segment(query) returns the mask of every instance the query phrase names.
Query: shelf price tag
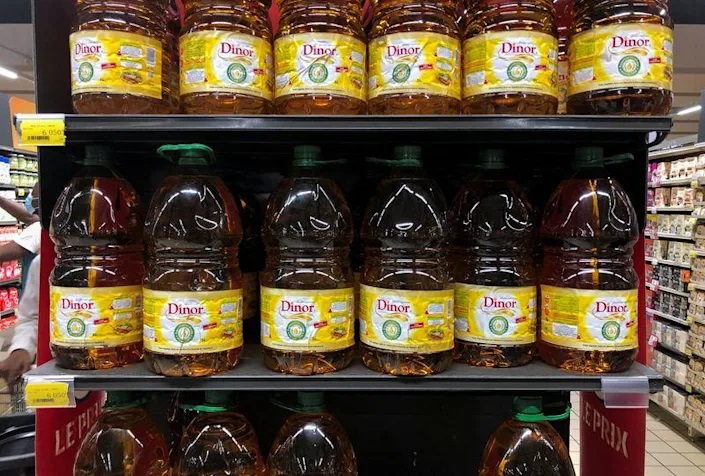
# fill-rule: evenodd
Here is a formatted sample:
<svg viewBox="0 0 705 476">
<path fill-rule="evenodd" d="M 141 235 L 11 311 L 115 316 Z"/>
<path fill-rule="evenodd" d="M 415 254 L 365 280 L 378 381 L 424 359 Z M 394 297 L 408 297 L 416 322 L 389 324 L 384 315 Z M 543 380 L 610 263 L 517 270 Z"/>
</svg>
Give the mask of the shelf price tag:
<svg viewBox="0 0 705 476">
<path fill-rule="evenodd" d="M 601 380 L 601 391 L 603 400 L 606 408 L 648 408 L 649 397 L 650 393 L 648 377 L 644 376 L 625 376 L 623 377 L 603 377 Z"/>
<path fill-rule="evenodd" d="M 692 356 L 693 354 L 692 349 L 691 349 L 687 347 L 686 347 L 685 351 L 685 355 L 688 356 Z"/>
<path fill-rule="evenodd" d="M 693 387 L 690 385 L 686 385 L 685 388 L 687 393 L 693 393 Z"/>
<path fill-rule="evenodd" d="M 20 137 L 19 146 L 64 146 L 66 141 L 65 132 L 65 118 L 64 114 L 17 114 L 15 117 L 15 125 Z"/>
<path fill-rule="evenodd" d="M 699 184 L 698 180 L 692 180 L 690 184 L 691 188 L 698 188 Z"/>
<path fill-rule="evenodd" d="M 691 316 L 687 316 L 686 321 L 686 322 L 691 323 L 695 322 L 694 321 L 693 317 Z"/>
<path fill-rule="evenodd" d="M 658 265 L 659 262 L 657 258 L 651 258 L 651 262 L 654 266 Z"/>
<path fill-rule="evenodd" d="M 74 390 L 74 383 L 72 377 L 61 377 L 53 378 L 28 376 L 26 379 L 25 391 L 26 405 L 30 408 L 72 408 L 76 406 Z"/>
</svg>

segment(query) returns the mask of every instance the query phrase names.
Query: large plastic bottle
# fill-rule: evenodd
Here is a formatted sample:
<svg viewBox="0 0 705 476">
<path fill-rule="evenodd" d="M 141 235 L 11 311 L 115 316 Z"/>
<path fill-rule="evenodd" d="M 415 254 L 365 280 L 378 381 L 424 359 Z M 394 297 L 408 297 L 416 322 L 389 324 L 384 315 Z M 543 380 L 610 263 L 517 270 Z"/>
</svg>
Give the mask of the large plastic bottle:
<svg viewBox="0 0 705 476">
<path fill-rule="evenodd" d="M 568 418 L 571 410 L 559 416 L 547 416 L 543 414 L 541 397 L 526 397 L 524 398 L 515 398 L 513 406 L 514 417 L 509 419 L 500 425 L 487 442 L 482 459 L 479 476 L 507 476 L 511 475 L 532 476 L 576 476 L 567 447 L 559 434 L 548 422 Z"/>
<path fill-rule="evenodd" d="M 628 369 L 635 360 L 638 344 L 638 279 L 632 259 L 633 247 L 639 235 L 637 216 L 628 196 L 619 183 L 609 176 L 604 166 L 603 149 L 598 147 L 577 148 L 574 165 L 576 172 L 574 177 L 561 182 L 550 198 L 545 208 L 540 232 L 544 255 L 540 279 L 541 287 L 541 325 L 539 350 L 543 361 L 567 370 L 586 372 L 620 372 Z"/>
<path fill-rule="evenodd" d="M 283 180 L 271 195 L 266 209 L 263 236 L 267 252 L 266 268 L 261 277 L 261 295 L 262 341 L 265 364 L 275 371 L 304 375 L 327 373 L 342 369 L 350 363 L 354 348 L 354 289 L 352 269 L 350 265 L 350 249 L 353 233 L 352 216 L 341 190 L 331 179 L 323 177 L 319 167 L 322 163 L 319 147 L 303 145 L 295 148 L 292 166 L 292 176 Z"/>
<path fill-rule="evenodd" d="M 357 465 L 353 447 L 345 431 L 337 420 L 325 410 L 323 392 L 298 392 L 297 397 L 296 413 L 286 420 L 280 429 L 272 445 L 267 462 L 270 476 L 357 476 Z"/>
<path fill-rule="evenodd" d="M 167 461 L 168 453 L 167 444 L 156 422 L 142 406 L 148 401 L 143 394 L 136 392 L 113 391 L 107 393 L 107 399 L 102 412 L 96 422 L 82 441 L 78 451 L 74 466 L 74 476 L 118 475 L 131 476 L 166 476 L 169 472 Z"/>
<path fill-rule="evenodd" d="M 420 148 L 415 146 L 396 147 L 388 178 L 381 181 L 366 210 L 361 235 L 365 248 L 365 258 L 360 284 L 360 333 L 362 358 L 365 365 L 376 371 L 398 375 L 426 375 L 443 371 L 451 364 L 453 355 L 453 287 L 447 253 L 449 235 L 446 204 L 441 187 L 433 180 L 425 176 L 422 167 Z"/>
<path fill-rule="evenodd" d="M 455 198 L 451 215 L 451 259 L 455 284 L 455 360 L 477 366 L 496 367 L 507 367 L 527 364 L 535 354 L 537 281 L 532 255 L 535 233 L 534 212 L 520 185 L 509 179 L 503 150 L 489 149 L 480 152 L 479 173 L 466 183 Z"/>
<path fill-rule="evenodd" d="M 164 157 L 178 156 L 178 169 L 166 177 L 152 199 L 145 223 L 145 240 L 147 248 L 148 266 L 144 283 L 144 332 L 145 362 L 151 371 L 168 376 L 204 376 L 232 368 L 238 361 L 243 342 L 242 329 L 242 278 L 238 263 L 238 246 L 242 237 L 242 228 L 237 205 L 222 180 L 209 169 L 208 164 L 216 161 L 212 149 L 202 144 L 164 145 L 158 151 Z"/>
<path fill-rule="evenodd" d="M 56 255 L 55 265 L 50 277 L 51 348 L 59 365 L 71 369 L 100 369 L 121 366 L 142 360 L 142 293 L 141 284 L 143 276 L 143 213 L 137 192 L 126 180 L 114 171 L 111 150 L 102 146 L 87 146 L 84 159 L 85 168 L 74 177 L 61 193 L 52 212 L 50 234 L 55 245 Z"/>
<path fill-rule="evenodd" d="M 171 476 L 239 475 L 248 476 L 258 476 L 266 474 L 266 470 L 255 432 L 247 418 L 235 410 L 232 392 L 220 391 L 206 391 L 205 400 L 202 404 L 194 406 L 192 410 L 198 414 L 185 429 L 172 469 Z"/>
</svg>

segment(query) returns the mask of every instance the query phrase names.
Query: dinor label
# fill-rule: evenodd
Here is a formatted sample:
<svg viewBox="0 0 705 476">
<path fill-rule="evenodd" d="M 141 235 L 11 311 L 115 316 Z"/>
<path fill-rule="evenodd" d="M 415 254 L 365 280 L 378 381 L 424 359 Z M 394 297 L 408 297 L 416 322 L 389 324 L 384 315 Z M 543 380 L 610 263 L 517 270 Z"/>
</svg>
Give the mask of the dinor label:
<svg viewBox="0 0 705 476">
<path fill-rule="evenodd" d="M 261 341 L 264 346 L 279 350 L 302 351 L 318 351 L 322 352 L 339 350 L 354 346 L 354 288 L 348 288 L 325 290 L 296 290 L 261 287 Z"/>
<path fill-rule="evenodd" d="M 241 289 L 193 292 L 155 291 L 144 287 L 144 349 L 165 354 L 195 354 L 219 352 L 241 347 L 243 342 L 242 327 L 242 315 L 243 305 Z"/>
<path fill-rule="evenodd" d="M 71 73 L 72 94 L 89 93 L 105 93 L 138 95 L 158 99 L 162 99 L 162 45 L 159 40 L 139 34 L 116 31 L 97 30 L 75 32 L 70 35 L 71 61 Z"/>
<path fill-rule="evenodd" d="M 672 30 L 666 26 L 642 23 L 607 26 L 597 28 L 574 35 L 571 39 L 569 45 L 570 72 L 569 95 L 615 87 L 658 88 L 672 90 L 673 72 L 673 49 Z"/>
<path fill-rule="evenodd" d="M 273 71 L 272 48 L 270 42 L 255 36 L 223 31 L 203 31 L 184 34 L 179 40 L 180 56 L 180 95 L 195 93 L 218 92 L 249 95 L 273 100 Z"/>
<path fill-rule="evenodd" d="M 453 326 L 453 309 L 454 293 L 453 289 L 434 291 L 395 290 L 368 286 L 360 284 L 360 340 L 371 347 L 405 353 L 435 353 L 450 350 L 454 347 Z"/>
<path fill-rule="evenodd" d="M 353 37 L 339 34 L 311 32 L 311 33 L 289 35 L 280 37 L 274 42 L 276 87 L 274 96 L 279 97 L 294 94 L 327 94 L 340 95 L 362 100 L 366 100 L 366 48 L 363 42 Z"/>
<path fill-rule="evenodd" d="M 455 283 L 455 338 L 464 341 L 485 344 L 529 344 L 536 341 L 536 299 L 537 291 L 535 286 L 517 287 L 490 287 Z"/>
<path fill-rule="evenodd" d="M 413 94 L 418 93 L 445 96 L 461 99 L 461 75 L 460 44 L 459 40 L 442 34 L 427 32 L 406 32 L 387 35 L 372 40 L 369 44 L 369 99 L 386 94 L 408 93 Z"/>
<path fill-rule="evenodd" d="M 142 339 L 142 286 L 130 286 L 87 288 L 50 286 L 50 313 L 51 319 L 50 340 L 53 345 L 65 347 L 80 347 L 115 346 L 136 343 Z"/>
<path fill-rule="evenodd" d="M 525 30 L 527 31 L 507 31 L 487 33 L 465 40 L 463 44 L 464 66 L 464 79 L 463 98 L 491 93 L 518 92 L 549 95 L 557 98 L 556 68 L 558 43 L 556 38 L 548 34 Z"/>
<path fill-rule="evenodd" d="M 248 319 L 256 317 L 259 315 L 259 286 L 258 275 L 255 271 L 251 273 L 242 273 L 243 297 L 243 319 Z"/>
<path fill-rule="evenodd" d="M 586 290 L 573 289 L 541 285 L 541 340 L 554 345 L 588 351 L 593 350 L 612 351 L 633 349 L 638 347 L 637 324 L 638 320 L 637 297 L 637 289 L 620 291 Z"/>
<path fill-rule="evenodd" d="M 567 105 L 566 103 L 568 94 L 569 82 L 569 60 L 562 60 L 557 62 L 557 73 L 558 105 L 557 114 L 565 114 L 567 111 Z"/>
</svg>

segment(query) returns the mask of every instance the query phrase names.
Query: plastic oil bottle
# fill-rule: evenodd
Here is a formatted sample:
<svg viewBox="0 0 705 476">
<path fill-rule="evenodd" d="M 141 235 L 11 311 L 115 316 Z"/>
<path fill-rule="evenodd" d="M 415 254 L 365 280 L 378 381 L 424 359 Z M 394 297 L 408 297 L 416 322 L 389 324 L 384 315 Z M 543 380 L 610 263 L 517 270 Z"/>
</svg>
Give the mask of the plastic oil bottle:
<svg viewBox="0 0 705 476">
<path fill-rule="evenodd" d="M 145 241 L 147 246 L 148 266 L 144 284 L 144 328 L 145 362 L 151 371 L 168 376 L 204 376 L 232 368 L 238 361 L 243 342 L 242 329 L 242 280 L 238 262 L 238 246 L 243 235 L 237 204 L 222 180 L 209 169 L 208 164 L 216 161 L 212 149 L 202 144 L 164 145 L 157 151 L 164 157 L 177 157 L 178 167 L 173 174 L 166 177 L 152 199 L 145 223 Z"/>
<path fill-rule="evenodd" d="M 586 372 L 618 372 L 627 370 L 635 360 L 638 344 L 637 324 L 638 320 L 637 298 L 638 280 L 632 259 L 633 247 L 638 237 L 637 217 L 633 206 L 621 185 L 608 175 L 602 149 L 598 147 L 577 148 L 574 164 L 576 171 L 574 177 L 562 181 L 550 197 L 544 211 L 540 233 L 544 255 L 540 279 L 541 289 L 540 313 L 541 317 L 539 351 L 543 361 L 567 370 Z"/>
<path fill-rule="evenodd" d="M 451 214 L 451 259 L 455 284 L 455 360 L 477 366 L 504 367 L 523 365 L 531 360 L 536 350 L 536 274 L 532 256 L 535 231 L 533 210 L 521 187 L 507 176 L 508 172 L 504 160 L 504 150 L 488 149 L 480 152 L 479 173 L 465 184 L 456 197 Z"/>
<path fill-rule="evenodd" d="M 388 178 L 381 181 L 366 210 L 361 235 L 365 248 L 365 258 L 360 284 L 360 328 L 361 350 L 364 364 L 374 370 L 395 375 L 427 375 L 443 371 L 451 364 L 453 356 L 453 287 L 447 253 L 449 233 L 445 200 L 440 185 L 423 174 L 420 148 L 415 146 L 396 147 Z"/>
<path fill-rule="evenodd" d="M 197 414 L 185 429 L 172 469 L 171 476 L 237 475 L 250 476 L 258 476 L 267 474 L 255 431 L 247 418 L 234 409 L 234 392 L 220 391 L 206 391 L 204 402 L 191 408 Z"/>
<path fill-rule="evenodd" d="M 74 476 L 116 475 L 133 476 L 165 476 L 169 474 L 167 444 L 156 422 L 143 406 L 147 401 L 146 395 L 136 392 L 109 392 L 101 414 L 80 445 L 74 465 Z"/>
<path fill-rule="evenodd" d="M 267 251 L 266 267 L 261 276 L 261 307 L 262 331 L 261 338 L 265 363 L 269 368 L 281 372 L 305 375 L 327 373 L 342 369 L 350 363 L 354 348 L 354 289 L 352 269 L 350 263 L 350 249 L 353 233 L 352 216 L 341 190 L 332 180 L 324 177 L 319 168 L 322 164 L 319 147 L 303 145 L 295 147 L 292 168 L 292 176 L 283 180 L 271 195 L 266 209 L 263 236 Z"/>
<path fill-rule="evenodd" d="M 337 420 L 325 410 L 323 392 L 298 392 L 297 403 L 293 409 L 296 413 L 289 417 L 280 429 L 272 445 L 267 462 L 270 476 L 357 476 L 357 465 L 353 447 L 345 431 Z"/>
<path fill-rule="evenodd" d="M 114 171 L 111 150 L 102 146 L 87 146 L 84 159 L 85 168 L 74 177 L 61 193 L 52 212 L 50 231 L 57 255 L 50 279 L 51 348 L 59 365 L 71 369 L 100 369 L 120 366 L 139 361 L 142 357 L 142 293 L 141 284 L 143 277 L 143 213 L 137 192 L 126 180 Z"/>
<path fill-rule="evenodd" d="M 526 397 L 514 399 L 513 410 L 514 416 L 500 425 L 490 438 L 484 450 L 479 476 L 576 476 L 568 450 L 559 433 L 547 422 L 569 418 L 570 408 L 563 415 L 549 416 L 543 414 L 541 398 Z"/>
</svg>

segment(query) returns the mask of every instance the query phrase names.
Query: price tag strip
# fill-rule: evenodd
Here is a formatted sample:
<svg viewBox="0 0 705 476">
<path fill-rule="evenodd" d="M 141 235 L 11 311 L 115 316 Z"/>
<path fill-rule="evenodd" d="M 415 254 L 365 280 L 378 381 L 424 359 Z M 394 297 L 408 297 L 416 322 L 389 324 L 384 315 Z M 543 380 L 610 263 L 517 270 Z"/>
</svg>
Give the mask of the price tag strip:
<svg viewBox="0 0 705 476">
<path fill-rule="evenodd" d="M 27 407 L 32 408 L 72 408 L 76 406 L 74 383 L 73 377 L 43 377 L 27 376 L 25 380 L 25 394 Z"/>
<path fill-rule="evenodd" d="M 64 146 L 66 142 L 65 131 L 65 114 L 17 114 L 15 117 L 15 126 L 20 137 L 19 142 L 19 146 Z"/>
</svg>

